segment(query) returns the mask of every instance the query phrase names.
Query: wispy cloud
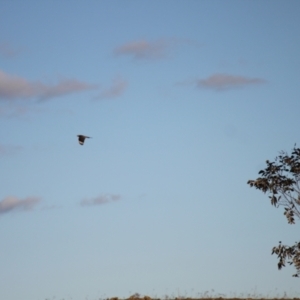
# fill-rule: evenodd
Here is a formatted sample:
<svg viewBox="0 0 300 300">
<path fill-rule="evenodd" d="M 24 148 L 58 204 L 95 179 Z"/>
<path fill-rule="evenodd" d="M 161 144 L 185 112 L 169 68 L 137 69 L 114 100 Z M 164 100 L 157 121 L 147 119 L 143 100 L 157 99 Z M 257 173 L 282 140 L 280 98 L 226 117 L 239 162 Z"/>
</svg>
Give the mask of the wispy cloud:
<svg viewBox="0 0 300 300">
<path fill-rule="evenodd" d="M 75 79 L 65 79 L 61 81 L 54 85 L 48 85 L 39 81 L 31 82 L 22 77 L 10 75 L 0 70 L 0 100 L 30 99 L 35 98 L 39 100 L 48 100 L 48 99 L 69 94 L 93 89 L 96 86 L 79 81 Z"/>
<path fill-rule="evenodd" d="M 49 86 L 43 85 L 41 94 L 40 95 L 39 99 L 41 100 L 45 100 L 56 97 L 61 96 L 68 94 L 94 89 L 96 87 L 93 85 L 91 85 L 84 82 L 79 81 L 75 79 L 66 79 L 53 86 Z"/>
<path fill-rule="evenodd" d="M 38 205 L 41 200 L 39 197 L 28 197 L 24 199 L 20 199 L 16 197 L 10 196 L 9 196 L 0 201 L 0 214 L 2 214 L 14 211 L 26 211 L 31 210 L 37 205 Z"/>
<path fill-rule="evenodd" d="M 3 156 L 9 155 L 13 155 L 22 150 L 22 147 L 21 146 L 11 145 L 6 145 L 0 144 L 0 159 Z"/>
<path fill-rule="evenodd" d="M 109 99 L 118 97 L 122 95 L 125 91 L 128 85 L 128 82 L 120 77 L 117 77 L 117 78 L 113 80 L 113 82 L 111 86 L 100 93 L 101 94 L 97 96 L 96 95 L 95 100 L 105 99 Z"/>
<path fill-rule="evenodd" d="M 156 40 L 152 41 L 148 41 L 144 39 L 129 42 L 115 48 L 113 52 L 117 56 L 123 55 L 131 57 L 135 60 L 155 60 L 164 58 L 168 57 L 172 50 L 176 49 L 178 46 L 187 45 L 195 47 L 203 46 L 194 40 L 178 38 L 172 37 L 174 38 L 163 38 Z"/>
<path fill-rule="evenodd" d="M 34 115 L 40 114 L 43 113 L 48 113 L 57 115 L 58 114 L 73 114 L 73 113 L 72 109 L 68 108 L 69 109 L 56 109 L 46 108 L 41 106 L 25 105 L 29 103 L 21 103 L 17 102 L 19 103 L 8 103 L 10 104 L 5 103 L 0 106 L 0 119 L 3 118 L 7 119 L 16 118 L 21 118 L 24 120 L 30 120 L 30 118 Z"/>
<path fill-rule="evenodd" d="M 90 199 L 84 198 L 86 199 L 81 200 L 80 205 L 83 206 L 87 206 L 100 205 L 108 203 L 114 202 L 121 199 L 121 196 L 117 194 L 111 194 L 107 195 L 102 195 L 98 197 L 94 198 L 88 198 Z"/>
<path fill-rule="evenodd" d="M 210 76 L 210 77 L 198 80 L 197 81 L 197 87 L 201 88 L 205 88 L 219 91 L 224 90 L 239 88 L 252 85 L 257 85 L 262 84 L 267 82 L 266 80 L 259 78 L 255 78 L 247 77 L 239 75 L 234 75 L 218 73 Z"/>
<path fill-rule="evenodd" d="M 139 40 L 127 43 L 120 46 L 115 49 L 114 52 L 115 55 L 125 55 L 133 57 L 135 59 L 157 59 L 166 57 L 166 55 L 167 49 L 174 43 L 170 40 L 164 39 L 154 41 L 150 42 L 145 40 Z"/>
<path fill-rule="evenodd" d="M 0 55 L 6 58 L 12 58 L 16 56 L 20 51 L 13 48 L 11 44 L 7 42 L 1 42 L 0 45 Z"/>
</svg>

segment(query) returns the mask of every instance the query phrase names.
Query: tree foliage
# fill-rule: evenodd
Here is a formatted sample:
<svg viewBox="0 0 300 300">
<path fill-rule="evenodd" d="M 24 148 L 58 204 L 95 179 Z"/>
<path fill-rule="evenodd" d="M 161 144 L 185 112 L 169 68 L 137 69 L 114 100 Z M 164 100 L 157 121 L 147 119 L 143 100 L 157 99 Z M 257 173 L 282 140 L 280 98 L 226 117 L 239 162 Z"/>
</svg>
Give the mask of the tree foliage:
<svg viewBox="0 0 300 300">
<path fill-rule="evenodd" d="M 260 177 L 255 180 L 250 180 L 247 182 L 250 186 L 260 190 L 269 196 L 271 204 L 276 207 L 283 206 L 284 208 L 284 214 L 289 224 L 295 224 L 295 219 L 300 219 L 300 148 L 296 148 L 296 144 L 292 150 L 291 155 L 283 151 L 276 157 L 274 162 L 266 161 L 267 167 L 259 172 Z M 278 269 L 285 267 L 286 263 L 293 265 L 296 269 L 296 274 L 292 275 L 295 277 L 300 277 L 300 242 L 297 242 L 292 246 L 283 245 L 280 241 L 278 246 L 273 247 L 272 254 L 276 254 L 278 258 Z"/>
</svg>

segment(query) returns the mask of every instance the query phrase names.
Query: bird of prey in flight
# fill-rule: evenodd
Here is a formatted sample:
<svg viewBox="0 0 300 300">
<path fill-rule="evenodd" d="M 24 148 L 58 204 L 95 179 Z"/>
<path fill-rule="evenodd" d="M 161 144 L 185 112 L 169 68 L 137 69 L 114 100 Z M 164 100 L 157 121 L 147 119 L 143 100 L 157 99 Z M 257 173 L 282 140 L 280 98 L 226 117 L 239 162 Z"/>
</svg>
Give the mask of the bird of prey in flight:
<svg viewBox="0 0 300 300">
<path fill-rule="evenodd" d="M 78 139 L 80 145 L 83 145 L 86 138 L 91 138 L 91 137 L 83 135 L 77 135 Z"/>
</svg>

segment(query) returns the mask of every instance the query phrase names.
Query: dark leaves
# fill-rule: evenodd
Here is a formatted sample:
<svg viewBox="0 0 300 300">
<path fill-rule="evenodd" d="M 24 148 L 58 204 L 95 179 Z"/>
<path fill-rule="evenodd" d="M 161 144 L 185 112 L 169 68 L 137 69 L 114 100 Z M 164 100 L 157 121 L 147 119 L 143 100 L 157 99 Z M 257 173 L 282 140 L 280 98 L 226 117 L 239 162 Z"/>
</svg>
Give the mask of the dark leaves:
<svg viewBox="0 0 300 300">
<path fill-rule="evenodd" d="M 294 214 L 294 210 L 293 212 L 292 208 L 285 208 L 285 210 L 284 215 L 285 215 L 287 219 L 289 224 L 295 224 Z"/>
<path fill-rule="evenodd" d="M 257 173 L 262 177 L 259 177 L 255 180 L 250 180 L 247 182 L 250 186 L 260 190 L 264 193 L 268 193 L 271 204 L 276 207 L 283 206 L 289 208 L 289 211 L 284 214 L 290 224 L 295 224 L 295 216 L 300 217 L 300 149 L 294 147 L 291 156 L 284 152 L 281 152 L 279 156 L 275 158 L 275 162 L 266 161 L 266 168 Z"/>
<path fill-rule="evenodd" d="M 278 200 L 277 199 L 274 195 L 271 197 L 270 196 L 271 200 L 271 204 L 275 206 L 276 206 Z"/>
<path fill-rule="evenodd" d="M 296 242 L 295 245 L 291 246 L 282 245 L 280 241 L 278 247 L 273 247 L 272 251 L 272 255 L 276 254 L 279 260 L 277 265 L 279 270 L 286 266 L 286 262 L 290 265 L 294 265 L 297 271 L 298 272 L 292 276 L 295 277 L 299 277 L 300 275 L 300 242 Z"/>
<path fill-rule="evenodd" d="M 265 169 L 259 171 L 258 173 L 260 177 L 254 180 L 250 180 L 246 183 L 253 187 L 265 193 L 268 193 L 268 196 L 272 205 L 276 207 L 283 206 L 284 208 L 284 214 L 289 224 L 295 224 L 296 217 L 300 220 L 300 148 L 296 148 L 296 144 L 292 150 L 291 156 L 285 152 L 281 152 L 279 156 L 278 155 L 272 163 L 267 159 Z M 272 248 L 272 254 L 276 254 L 278 258 L 278 269 L 280 270 L 288 264 L 293 265 L 298 272 L 292 276 L 296 277 L 300 277 L 300 241 L 293 246 L 283 246 L 280 241 L 278 246 Z"/>
</svg>

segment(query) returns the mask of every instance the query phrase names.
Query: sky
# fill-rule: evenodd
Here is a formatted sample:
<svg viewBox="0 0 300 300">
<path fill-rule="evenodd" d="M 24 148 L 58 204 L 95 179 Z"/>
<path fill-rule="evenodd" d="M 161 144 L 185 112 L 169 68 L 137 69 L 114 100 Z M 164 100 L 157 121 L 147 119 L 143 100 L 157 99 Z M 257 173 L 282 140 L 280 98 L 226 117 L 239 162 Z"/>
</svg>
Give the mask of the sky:
<svg viewBox="0 0 300 300">
<path fill-rule="evenodd" d="M 273 208 L 267 196 L 247 185 L 247 180 L 257 178 L 267 159 L 272 160 L 283 150 L 289 152 L 299 142 L 300 80 L 300 2 L 271 0 L 259 1 L 172 0 L 156 1 L 47 0 L 43 1 L 0 0 L 0 232 L 1 244 L 0 267 L 0 298 L 7 300 L 83 299 L 95 300 L 117 296 L 124 298 L 136 293 L 153 297 L 198 297 L 205 294 L 244 297 L 251 295 L 300 297 L 299 279 L 291 277 L 295 270 L 290 266 L 278 272 L 276 257 L 270 251 L 280 241 L 289 246 L 299 239 L 299 224 L 289 226 L 283 214 L 283 208 Z M 77 134 L 90 136 L 82 146 L 78 143 Z"/>
</svg>

